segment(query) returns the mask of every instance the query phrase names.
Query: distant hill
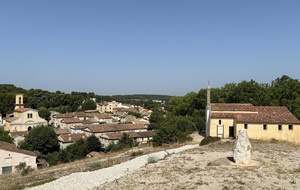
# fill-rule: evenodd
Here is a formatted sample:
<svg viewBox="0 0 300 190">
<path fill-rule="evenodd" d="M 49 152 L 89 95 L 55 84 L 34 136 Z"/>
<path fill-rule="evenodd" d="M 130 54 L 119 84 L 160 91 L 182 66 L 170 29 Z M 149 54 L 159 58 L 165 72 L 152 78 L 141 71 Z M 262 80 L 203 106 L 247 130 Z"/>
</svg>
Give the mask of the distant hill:
<svg viewBox="0 0 300 190">
<path fill-rule="evenodd" d="M 125 95 L 121 95 L 105 96 L 97 95 L 92 92 L 76 92 L 66 93 L 59 91 L 54 92 L 50 92 L 46 90 L 38 89 L 31 89 L 27 90 L 16 86 L 12 84 L 0 84 L 0 113 L 5 116 L 7 113 L 11 113 L 13 111 L 15 102 L 15 96 L 18 92 L 24 94 L 24 102 L 25 106 L 30 108 L 37 109 L 41 107 L 45 107 L 45 108 L 63 113 L 77 111 L 83 101 L 92 98 L 96 98 L 97 102 L 106 101 L 111 101 L 113 100 L 124 103 L 128 103 L 136 105 L 143 106 L 149 109 L 153 108 L 162 104 L 158 102 L 154 102 L 151 100 L 160 100 L 167 103 L 171 97 L 167 95 L 149 95 L 145 94 Z"/>
<path fill-rule="evenodd" d="M 116 99 L 120 98 L 124 98 L 134 100 L 158 100 L 167 101 L 165 102 L 169 101 L 169 99 L 173 96 L 166 95 L 162 95 L 148 94 L 135 94 L 131 95 L 113 95 L 112 97 Z"/>
</svg>

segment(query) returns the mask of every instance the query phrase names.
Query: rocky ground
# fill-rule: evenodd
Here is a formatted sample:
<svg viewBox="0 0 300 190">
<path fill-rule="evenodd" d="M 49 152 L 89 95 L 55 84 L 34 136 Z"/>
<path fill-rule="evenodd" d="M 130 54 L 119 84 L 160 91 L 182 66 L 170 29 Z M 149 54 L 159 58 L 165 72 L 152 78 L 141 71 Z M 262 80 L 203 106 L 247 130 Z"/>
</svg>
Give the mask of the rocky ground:
<svg viewBox="0 0 300 190">
<path fill-rule="evenodd" d="M 232 160 L 232 155 L 233 141 L 228 141 L 204 146 L 169 156 L 163 160 L 148 164 L 137 171 L 121 178 L 105 184 L 98 187 L 99 190 L 122 189 L 130 190 L 131 189 L 139 190 L 146 189 L 209 189 L 220 189 L 224 190 L 231 189 L 266 189 L 270 190 L 279 189 L 300 189 L 300 147 L 285 144 L 265 143 L 255 141 L 251 141 L 252 147 L 252 158 L 253 160 L 249 166 L 235 165 Z"/>
</svg>

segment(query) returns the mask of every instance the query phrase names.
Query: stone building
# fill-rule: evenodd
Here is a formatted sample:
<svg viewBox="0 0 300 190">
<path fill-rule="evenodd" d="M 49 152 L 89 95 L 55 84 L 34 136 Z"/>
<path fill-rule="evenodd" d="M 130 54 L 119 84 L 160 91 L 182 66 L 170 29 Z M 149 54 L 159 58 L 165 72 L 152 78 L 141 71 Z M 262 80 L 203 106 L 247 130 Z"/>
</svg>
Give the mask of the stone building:
<svg viewBox="0 0 300 190">
<path fill-rule="evenodd" d="M 16 97 L 15 109 L 14 112 L 7 117 L 5 119 L 5 125 L 4 129 L 7 131 L 12 132 L 20 132 L 27 131 L 36 126 L 41 125 L 47 125 L 47 121 L 39 116 L 38 111 L 34 109 L 29 108 L 25 108 L 23 102 L 23 95 L 21 94 L 17 94 Z"/>
<path fill-rule="evenodd" d="M 229 103 L 210 103 L 210 87 L 208 87 L 207 92 L 206 124 L 206 136 L 211 136 L 223 138 L 233 138 L 237 137 L 238 131 L 243 128 L 247 130 L 250 139 L 256 139 L 269 141 L 272 139 L 289 142 L 296 144 L 300 144 L 300 122 L 286 107 L 266 106 L 254 106 L 251 104 Z"/>
</svg>

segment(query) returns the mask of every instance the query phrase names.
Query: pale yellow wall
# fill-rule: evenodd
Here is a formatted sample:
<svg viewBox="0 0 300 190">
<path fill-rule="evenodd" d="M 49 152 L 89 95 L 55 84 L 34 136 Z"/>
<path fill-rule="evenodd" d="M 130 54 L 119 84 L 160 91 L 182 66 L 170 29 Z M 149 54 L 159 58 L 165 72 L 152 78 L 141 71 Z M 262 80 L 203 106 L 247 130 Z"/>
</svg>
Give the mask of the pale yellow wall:
<svg viewBox="0 0 300 190">
<path fill-rule="evenodd" d="M 139 143 L 143 144 L 148 143 L 148 141 L 152 140 L 154 138 L 150 137 L 148 138 L 138 138 L 135 140 Z"/>
<path fill-rule="evenodd" d="M 54 118 L 54 127 L 55 127 L 58 128 L 56 127 L 61 127 L 62 123 L 61 122 L 63 118 Z"/>
<path fill-rule="evenodd" d="M 32 128 L 38 125 L 47 125 L 47 121 L 44 119 L 39 117 L 38 112 L 39 111 L 33 110 L 27 110 L 29 111 L 21 112 L 22 113 L 14 112 L 19 114 L 17 114 L 18 119 L 15 120 L 10 123 L 7 122 L 5 128 L 5 130 L 12 132 L 15 131 L 28 131 L 28 127 L 32 127 Z M 32 118 L 28 118 L 28 114 L 32 114 Z M 15 115 L 14 115 L 15 117 L 17 116 Z"/>
<path fill-rule="evenodd" d="M 4 128 L 5 131 L 10 131 L 10 123 L 8 122 L 6 122 Z"/>
<path fill-rule="evenodd" d="M 221 125 L 225 126 L 224 127 L 223 134 L 224 132 L 223 136 L 219 136 L 221 138 L 229 138 L 229 126 L 234 126 L 234 119 L 211 119 L 210 126 L 210 132 L 209 136 L 217 137 L 218 136 L 217 134 L 217 127 L 219 124 L 219 120 L 221 120 Z"/>
<path fill-rule="evenodd" d="M 15 166 L 19 165 L 19 163 L 24 162 L 26 162 L 26 166 L 30 166 L 31 168 L 36 169 L 37 167 L 36 161 L 36 157 L 20 153 L 9 151 L 4 150 L 0 149 L 0 174 L 2 174 L 2 167 L 12 166 L 12 172 L 16 171 L 15 170 Z"/>
<path fill-rule="evenodd" d="M 267 130 L 263 130 L 263 124 L 248 124 L 248 130 L 247 128 L 248 137 L 251 139 L 267 140 L 268 141 L 272 139 L 280 140 L 281 141 L 285 141 L 297 144 L 300 144 L 300 125 L 293 125 L 293 130 L 289 130 L 288 125 L 282 125 L 282 130 L 278 130 L 278 124 L 268 124 L 267 126 Z M 244 124 L 237 124 L 237 131 L 238 131 L 242 128 L 244 128 Z"/>
</svg>

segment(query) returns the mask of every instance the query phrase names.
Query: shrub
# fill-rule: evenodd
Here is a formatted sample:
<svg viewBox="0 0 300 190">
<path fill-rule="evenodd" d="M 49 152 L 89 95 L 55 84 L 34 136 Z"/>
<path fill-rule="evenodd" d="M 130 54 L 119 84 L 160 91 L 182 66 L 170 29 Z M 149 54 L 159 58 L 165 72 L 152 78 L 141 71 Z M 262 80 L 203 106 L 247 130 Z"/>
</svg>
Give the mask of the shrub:
<svg viewBox="0 0 300 190">
<path fill-rule="evenodd" d="M 16 170 L 21 171 L 25 169 L 26 167 L 26 163 L 24 162 L 20 162 L 19 164 L 15 166 Z"/>
<path fill-rule="evenodd" d="M 29 166 L 28 166 L 22 170 L 21 175 L 23 176 L 28 174 L 32 172 L 33 171 L 35 170 Z"/>
<path fill-rule="evenodd" d="M 271 138 L 270 142 L 273 143 L 278 143 L 278 140 L 274 138 Z"/>
<path fill-rule="evenodd" d="M 136 157 L 142 155 L 144 153 L 141 151 L 135 151 L 137 152 L 132 152 L 131 155 L 132 157 Z"/>
<path fill-rule="evenodd" d="M 21 175 L 23 176 L 26 175 L 34 170 L 34 169 L 29 166 L 28 165 L 27 167 L 25 162 L 21 162 L 16 166 L 14 167 L 19 171 L 21 171 Z"/>
<path fill-rule="evenodd" d="M 211 143 L 216 142 L 220 140 L 220 137 L 215 137 L 207 136 L 209 137 L 205 137 L 200 143 L 200 146 L 206 145 Z"/>
</svg>

